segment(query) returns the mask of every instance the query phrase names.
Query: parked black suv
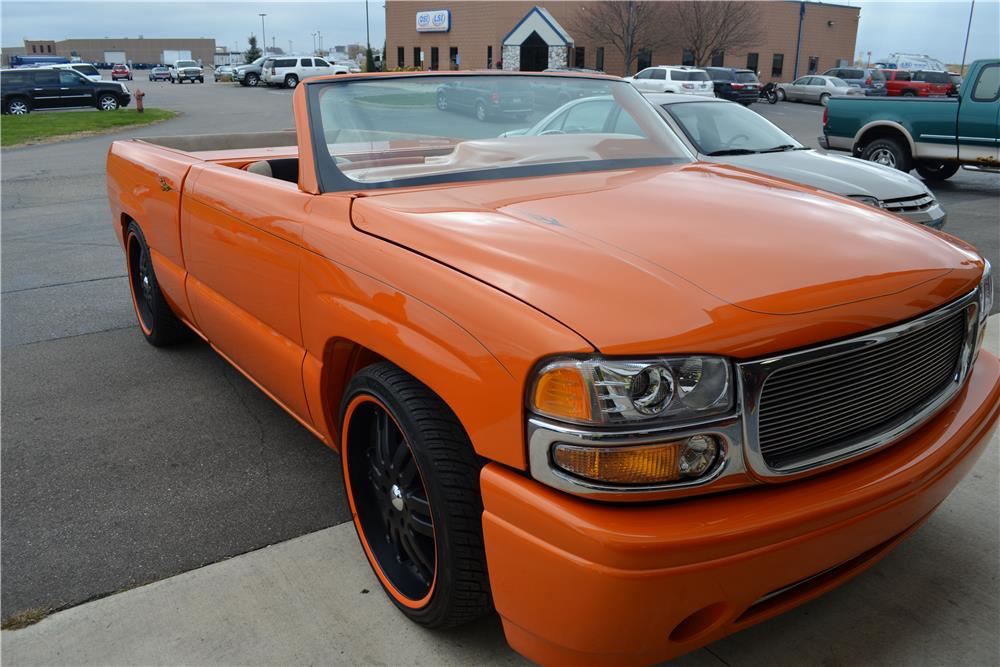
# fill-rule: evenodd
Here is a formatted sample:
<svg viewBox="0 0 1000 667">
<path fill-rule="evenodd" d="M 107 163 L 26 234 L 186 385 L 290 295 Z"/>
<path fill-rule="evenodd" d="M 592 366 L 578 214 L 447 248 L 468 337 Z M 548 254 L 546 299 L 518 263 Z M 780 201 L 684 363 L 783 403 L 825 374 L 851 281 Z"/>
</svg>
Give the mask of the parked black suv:
<svg viewBox="0 0 1000 667">
<path fill-rule="evenodd" d="M 740 103 L 747 106 L 755 102 L 758 98 L 760 83 L 755 73 L 751 70 L 719 67 L 706 67 L 705 70 L 713 81 L 716 97 Z"/>
<path fill-rule="evenodd" d="M 92 81 L 72 70 L 60 69 L 10 69 L 0 71 L 0 91 L 3 114 L 27 115 L 31 110 L 76 107 L 95 107 L 100 110 L 111 111 L 128 105 L 132 97 L 125 84 L 106 81 Z"/>
</svg>

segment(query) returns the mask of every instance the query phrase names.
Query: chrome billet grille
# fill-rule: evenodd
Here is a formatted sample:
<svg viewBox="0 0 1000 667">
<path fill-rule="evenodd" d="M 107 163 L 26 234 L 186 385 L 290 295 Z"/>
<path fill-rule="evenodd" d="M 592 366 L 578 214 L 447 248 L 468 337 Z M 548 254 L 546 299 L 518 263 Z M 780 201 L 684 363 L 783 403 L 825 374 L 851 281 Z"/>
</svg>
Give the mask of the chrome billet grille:
<svg viewBox="0 0 1000 667">
<path fill-rule="evenodd" d="M 906 213 L 922 211 L 932 206 L 936 202 L 931 195 L 927 194 L 922 195 L 885 200 L 882 203 L 884 209 L 894 213 Z"/>
<path fill-rule="evenodd" d="M 814 357 L 805 362 L 774 370 L 767 375 L 760 392 L 757 425 L 757 444 L 764 463 L 772 469 L 787 468 L 841 449 L 847 444 L 884 431 L 910 416 L 951 386 L 960 370 L 967 327 L 967 311 L 963 309 L 911 331 L 852 350 Z"/>
</svg>

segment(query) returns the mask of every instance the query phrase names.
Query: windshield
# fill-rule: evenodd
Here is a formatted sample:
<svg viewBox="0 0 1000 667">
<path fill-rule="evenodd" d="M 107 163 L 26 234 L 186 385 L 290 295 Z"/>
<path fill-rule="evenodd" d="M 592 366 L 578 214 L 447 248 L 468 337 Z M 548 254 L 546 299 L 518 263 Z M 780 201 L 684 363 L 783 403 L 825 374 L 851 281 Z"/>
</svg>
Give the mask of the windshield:
<svg viewBox="0 0 1000 667">
<path fill-rule="evenodd" d="M 671 115 L 701 154 L 708 155 L 732 155 L 802 148 L 800 143 L 758 114 L 739 104 L 707 102 L 689 102 L 663 105 L 664 109 Z"/>
<path fill-rule="evenodd" d="M 196 62 L 189 60 L 182 60 L 176 62 L 176 67 L 196 67 L 198 66 Z"/>
<path fill-rule="evenodd" d="M 620 80 L 574 76 L 534 75 L 406 75 L 389 78 L 307 82 L 310 119 L 323 191 L 528 176 L 690 162 L 693 157 L 630 83 Z"/>
</svg>

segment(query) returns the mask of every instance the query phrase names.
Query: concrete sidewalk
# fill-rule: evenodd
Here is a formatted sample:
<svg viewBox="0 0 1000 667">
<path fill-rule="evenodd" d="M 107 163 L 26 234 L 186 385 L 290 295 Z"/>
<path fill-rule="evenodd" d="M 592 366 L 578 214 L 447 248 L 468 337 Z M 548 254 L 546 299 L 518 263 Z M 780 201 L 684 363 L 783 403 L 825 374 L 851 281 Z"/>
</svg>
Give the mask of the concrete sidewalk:
<svg viewBox="0 0 1000 667">
<path fill-rule="evenodd" d="M 523 660 L 507 647 L 496 617 L 450 632 L 429 632 L 409 622 L 387 600 L 364 559 L 352 526 L 349 522 L 54 614 L 34 626 L 2 633 L 2 657 L 5 665 L 350 665 L 393 664 L 419 665 L 524 664 Z M 1000 561 L 1000 438 L 995 438 L 976 467 L 917 533 L 872 569 L 833 592 L 794 611 L 676 660 L 677 665 L 1000 665 L 1000 595 L 997 566 Z M 1000 318 L 992 317 L 987 350 L 1000 351 Z"/>
</svg>

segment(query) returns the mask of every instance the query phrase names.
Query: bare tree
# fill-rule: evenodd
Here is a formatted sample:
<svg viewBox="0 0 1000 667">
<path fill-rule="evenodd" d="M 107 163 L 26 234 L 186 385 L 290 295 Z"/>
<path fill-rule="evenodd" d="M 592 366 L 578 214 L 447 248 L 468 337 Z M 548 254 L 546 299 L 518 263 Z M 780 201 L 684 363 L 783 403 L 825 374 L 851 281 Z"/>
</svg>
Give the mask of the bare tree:
<svg viewBox="0 0 1000 667">
<path fill-rule="evenodd" d="M 759 11 L 755 2 L 737 1 L 687 1 L 666 3 L 667 7 L 666 25 L 671 33 L 671 41 L 692 53 L 695 66 L 707 66 L 713 54 L 752 46 L 761 40 L 762 33 Z"/>
<path fill-rule="evenodd" d="M 664 29 L 669 3 L 639 0 L 603 0 L 582 4 L 575 18 L 575 32 L 594 43 L 611 45 L 624 56 L 624 74 L 629 75 L 641 49 L 653 50 L 668 45 L 672 36 Z"/>
</svg>

